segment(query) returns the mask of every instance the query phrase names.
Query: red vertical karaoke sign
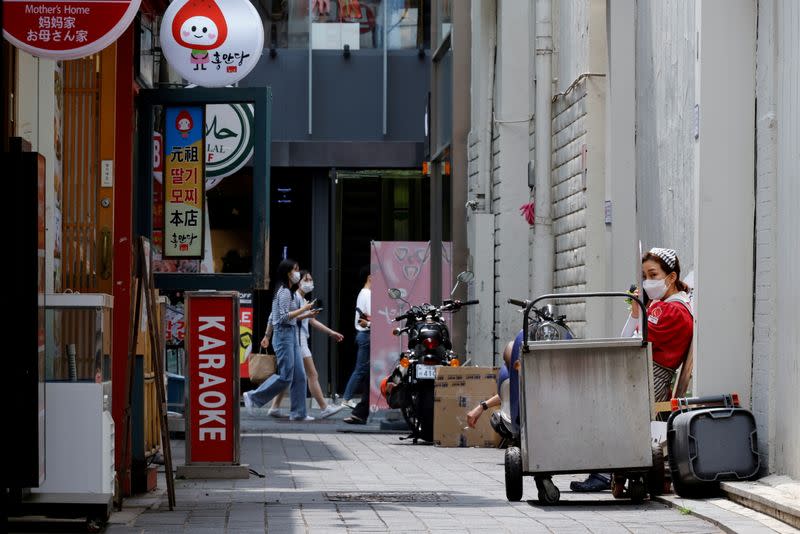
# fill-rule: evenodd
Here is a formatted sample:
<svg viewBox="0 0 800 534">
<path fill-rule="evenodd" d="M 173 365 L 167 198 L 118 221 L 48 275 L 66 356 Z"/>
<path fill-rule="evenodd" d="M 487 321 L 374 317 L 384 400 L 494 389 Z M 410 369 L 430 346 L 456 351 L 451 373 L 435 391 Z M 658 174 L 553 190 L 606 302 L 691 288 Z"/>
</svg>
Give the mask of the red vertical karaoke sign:
<svg viewBox="0 0 800 534">
<path fill-rule="evenodd" d="M 205 464 L 212 463 L 235 464 L 239 462 L 238 437 L 238 368 L 239 336 L 238 313 L 238 294 L 234 292 L 192 293 L 186 295 L 188 381 L 187 412 L 187 464 Z"/>
</svg>

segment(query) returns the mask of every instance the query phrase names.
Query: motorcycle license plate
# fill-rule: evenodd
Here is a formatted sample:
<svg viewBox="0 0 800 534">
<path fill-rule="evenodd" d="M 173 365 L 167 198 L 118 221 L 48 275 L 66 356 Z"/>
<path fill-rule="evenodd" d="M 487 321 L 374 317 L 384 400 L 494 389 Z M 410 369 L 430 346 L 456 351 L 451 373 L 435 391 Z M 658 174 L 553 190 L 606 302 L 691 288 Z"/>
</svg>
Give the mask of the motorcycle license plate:
<svg viewBox="0 0 800 534">
<path fill-rule="evenodd" d="M 416 367 L 416 379 L 436 379 L 436 366 L 429 365 L 417 364 Z"/>
</svg>

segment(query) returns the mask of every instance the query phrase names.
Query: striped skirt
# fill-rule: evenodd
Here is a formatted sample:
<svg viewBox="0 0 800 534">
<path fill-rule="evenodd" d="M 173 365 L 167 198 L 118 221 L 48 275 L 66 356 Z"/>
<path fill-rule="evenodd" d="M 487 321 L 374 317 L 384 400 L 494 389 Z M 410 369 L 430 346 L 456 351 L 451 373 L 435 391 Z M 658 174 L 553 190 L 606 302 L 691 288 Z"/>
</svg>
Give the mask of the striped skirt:
<svg viewBox="0 0 800 534">
<path fill-rule="evenodd" d="M 660 365 L 653 361 L 654 393 L 655 402 L 669 401 L 672 396 L 672 392 L 671 385 L 676 371 Z"/>
</svg>

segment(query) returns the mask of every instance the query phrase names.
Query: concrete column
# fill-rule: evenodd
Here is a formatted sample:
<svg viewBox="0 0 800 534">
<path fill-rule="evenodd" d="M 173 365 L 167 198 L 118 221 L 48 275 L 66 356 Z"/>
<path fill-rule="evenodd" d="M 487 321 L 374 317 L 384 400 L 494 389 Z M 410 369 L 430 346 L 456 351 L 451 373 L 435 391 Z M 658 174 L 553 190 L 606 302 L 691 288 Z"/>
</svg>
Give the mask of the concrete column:
<svg viewBox="0 0 800 534">
<path fill-rule="evenodd" d="M 468 91 L 453 90 L 452 105 L 451 182 L 451 218 L 449 222 L 451 231 L 452 251 L 451 280 L 454 285 L 458 273 L 468 268 L 467 232 L 465 223 L 468 180 L 468 136 L 470 128 L 470 96 Z M 453 88 L 468 87 L 471 79 L 470 72 L 471 39 L 470 24 L 470 4 L 456 1 L 453 5 L 452 28 L 453 78 Z M 453 341 L 453 348 L 459 356 L 465 353 L 466 342 L 467 314 L 462 312 L 453 314 L 452 320 L 451 337 Z M 455 298 L 463 299 L 467 293 L 467 288 L 459 288 Z"/>
<path fill-rule="evenodd" d="M 468 138 L 468 182 L 467 199 L 470 207 L 465 211 L 467 239 L 469 254 L 468 266 L 476 275 L 469 292 L 470 298 L 478 299 L 482 304 L 467 308 L 464 314 L 468 319 L 466 355 L 479 365 L 492 365 L 494 345 L 494 260 L 493 219 L 489 194 L 491 183 L 492 115 L 495 73 L 496 25 L 496 6 L 493 0 L 470 2 L 470 26 L 471 40 L 469 97 L 471 102 L 470 121 L 470 132 Z"/>
<path fill-rule="evenodd" d="M 586 167 L 587 171 L 585 184 L 586 220 L 586 246 L 585 257 L 586 291 L 607 291 L 609 265 L 606 246 L 606 228 L 604 222 L 606 191 L 606 126 L 607 122 L 606 109 L 607 76 L 588 76 L 585 82 L 587 90 L 586 145 Z M 608 43 L 606 35 L 606 0 L 589 0 L 588 73 L 604 75 L 608 70 Z M 586 318 L 585 337 L 604 337 L 606 333 L 606 324 L 609 306 L 613 304 L 607 299 L 590 298 L 586 300 Z"/>
<path fill-rule="evenodd" d="M 749 406 L 752 364 L 753 296 L 754 153 L 756 3 L 751 0 L 697 0 L 696 5 L 698 51 L 696 63 L 697 137 L 695 152 L 695 230 L 694 251 L 696 267 L 695 346 L 695 393 L 703 395 L 737 391 L 745 406 Z"/>
<path fill-rule="evenodd" d="M 636 280 L 639 269 L 636 220 L 636 159 L 635 144 L 636 122 L 636 67 L 635 24 L 636 9 L 635 0 L 607 0 L 606 5 L 608 52 L 608 65 L 606 111 L 606 199 L 610 217 L 605 218 L 607 261 L 607 290 L 625 291 Z M 606 325 L 606 336 L 617 336 L 627 317 L 628 311 L 622 300 L 610 300 L 607 304 Z"/>
<path fill-rule="evenodd" d="M 529 146 L 529 120 L 530 65 L 527 48 L 530 43 L 529 4 L 510 0 L 498 1 L 498 40 L 494 120 L 495 135 L 499 137 L 494 158 L 495 174 L 492 196 L 492 211 L 494 215 L 495 304 L 496 308 L 495 325 L 495 353 L 500 353 L 508 340 L 513 338 L 521 327 L 522 321 L 517 309 L 506 303 L 509 297 L 527 297 L 529 284 L 528 273 L 529 253 L 527 243 L 529 227 L 519 210 L 520 206 L 530 200 L 530 192 L 527 181 Z"/>
</svg>

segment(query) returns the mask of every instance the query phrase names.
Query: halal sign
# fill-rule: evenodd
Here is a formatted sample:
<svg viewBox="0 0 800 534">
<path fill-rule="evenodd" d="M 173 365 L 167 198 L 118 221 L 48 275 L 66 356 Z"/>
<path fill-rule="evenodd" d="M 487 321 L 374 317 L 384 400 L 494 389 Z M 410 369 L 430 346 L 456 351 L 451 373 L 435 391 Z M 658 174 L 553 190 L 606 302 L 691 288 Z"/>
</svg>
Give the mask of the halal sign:
<svg viewBox="0 0 800 534">
<path fill-rule="evenodd" d="M 248 74 L 256 65 L 262 52 L 264 40 L 263 26 L 259 15 L 249 0 L 174 0 L 167 9 L 162 20 L 160 38 L 162 51 L 170 65 L 189 82 L 206 87 L 221 87 L 235 83 Z"/>
<path fill-rule="evenodd" d="M 15 46 L 35 56 L 56 59 L 73 59 L 87 56 L 100 51 L 114 42 L 128 27 L 138 11 L 141 0 L 94 0 L 72 1 L 50 0 L 3 0 L 3 29 L 4 37 Z"/>
<path fill-rule="evenodd" d="M 206 106 L 206 139 L 206 162 L 205 173 L 207 190 L 213 188 L 224 178 L 234 173 L 246 164 L 253 154 L 253 106 L 249 104 L 217 104 Z"/>
</svg>

